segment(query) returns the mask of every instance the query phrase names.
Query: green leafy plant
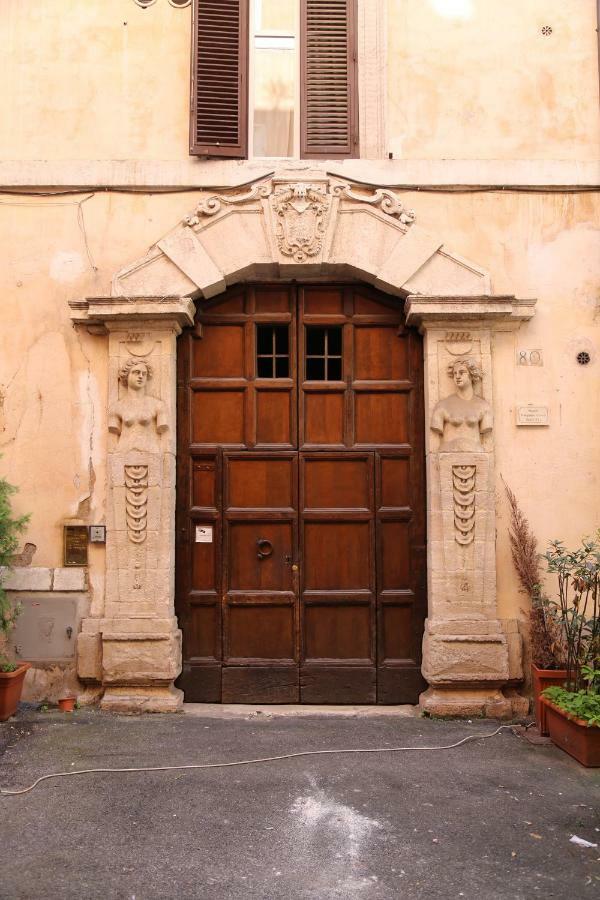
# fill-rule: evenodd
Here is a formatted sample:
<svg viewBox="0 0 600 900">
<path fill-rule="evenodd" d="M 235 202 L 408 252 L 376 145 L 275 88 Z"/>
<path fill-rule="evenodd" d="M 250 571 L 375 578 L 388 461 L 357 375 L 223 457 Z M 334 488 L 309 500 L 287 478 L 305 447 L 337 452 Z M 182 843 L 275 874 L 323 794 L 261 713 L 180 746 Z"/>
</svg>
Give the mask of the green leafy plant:
<svg viewBox="0 0 600 900">
<path fill-rule="evenodd" d="M 572 691 L 556 686 L 545 688 L 543 695 L 559 708 L 568 714 L 585 721 L 589 727 L 594 726 L 600 727 L 600 693 L 590 693 L 586 690 Z"/>
<path fill-rule="evenodd" d="M 19 517 L 14 517 L 11 505 L 11 496 L 18 490 L 4 479 L 0 479 L 0 564 L 4 572 L 9 568 L 13 557 L 18 548 L 19 535 L 23 532 L 29 519 L 27 515 Z M 0 573 L 0 636 L 6 639 L 13 627 L 21 611 L 21 605 L 11 603 L 2 585 L 2 573 Z M 5 654 L 0 652 L 0 671 L 7 672 L 13 671 L 18 667 L 7 658 Z"/>
<path fill-rule="evenodd" d="M 578 692 L 585 688 L 588 693 L 596 693 L 599 679 L 600 655 L 600 544 L 595 540 L 585 538 L 576 550 L 568 550 L 561 541 L 552 541 L 544 557 L 548 572 L 556 574 L 558 583 L 558 602 L 549 601 L 560 621 L 566 653 L 567 684 L 572 691 Z"/>
</svg>

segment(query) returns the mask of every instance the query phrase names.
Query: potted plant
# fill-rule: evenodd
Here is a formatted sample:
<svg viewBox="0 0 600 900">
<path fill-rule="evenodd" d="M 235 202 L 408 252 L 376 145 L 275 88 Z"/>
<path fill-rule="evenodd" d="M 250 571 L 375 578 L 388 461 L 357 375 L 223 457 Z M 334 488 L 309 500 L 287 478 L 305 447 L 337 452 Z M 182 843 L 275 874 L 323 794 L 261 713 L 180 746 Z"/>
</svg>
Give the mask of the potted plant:
<svg viewBox="0 0 600 900">
<path fill-rule="evenodd" d="M 553 742 L 586 766 L 600 766 L 600 544 L 590 539 L 582 541 L 580 548 L 570 551 L 559 541 L 553 541 L 545 555 L 548 571 L 557 575 L 559 603 L 555 605 L 560 615 L 566 645 L 566 682 L 564 687 L 554 686 L 544 689 L 543 697 L 550 736 Z"/>
<path fill-rule="evenodd" d="M 0 568 L 0 630 L 0 647 L 5 644 L 9 633 L 12 629 L 21 610 L 19 604 L 12 604 L 2 586 L 2 576 L 10 566 L 11 560 L 18 546 L 18 536 L 24 529 L 29 517 L 25 516 L 14 518 L 9 497 L 17 490 L 4 479 L 0 479 Z M 0 721 L 5 721 L 16 711 L 21 694 L 24 678 L 30 663 L 16 663 L 10 660 L 0 648 Z"/>
<path fill-rule="evenodd" d="M 505 483 L 510 512 L 510 523 L 509 536 L 513 561 L 521 586 L 521 591 L 528 596 L 531 604 L 529 613 L 532 685 L 536 723 L 541 735 L 548 735 L 546 716 L 546 707 L 542 701 L 542 690 L 552 685 L 563 686 L 567 676 L 565 643 L 561 619 L 556 607 L 544 596 L 541 588 L 540 559 L 536 539 L 526 518 L 520 508 L 516 496 Z"/>
</svg>

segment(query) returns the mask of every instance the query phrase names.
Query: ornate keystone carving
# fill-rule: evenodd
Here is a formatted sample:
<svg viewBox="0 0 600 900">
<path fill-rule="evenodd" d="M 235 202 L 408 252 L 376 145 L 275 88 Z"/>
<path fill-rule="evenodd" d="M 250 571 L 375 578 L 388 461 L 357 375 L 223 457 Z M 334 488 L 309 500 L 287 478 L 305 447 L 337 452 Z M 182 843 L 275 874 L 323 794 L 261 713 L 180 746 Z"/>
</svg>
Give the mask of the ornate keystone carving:
<svg viewBox="0 0 600 900">
<path fill-rule="evenodd" d="M 299 263 L 319 254 L 322 249 L 331 199 L 324 191 L 309 183 L 297 182 L 278 189 L 271 197 L 270 201 L 275 217 L 276 240 L 280 251 L 283 255 L 291 257 Z"/>
<path fill-rule="evenodd" d="M 456 391 L 438 402 L 433 411 L 430 428 L 441 436 L 440 452 L 480 452 L 483 448 L 481 436 L 492 431 L 493 425 L 493 414 L 489 403 L 474 393 L 474 384 L 481 380 L 482 372 L 472 358 L 454 360 L 448 367 L 448 375 L 454 380 Z"/>
<path fill-rule="evenodd" d="M 458 544 L 465 546 L 473 542 L 475 533 L 475 507 L 476 465 L 454 465 L 452 468 L 455 538 Z"/>
<path fill-rule="evenodd" d="M 385 188 L 377 188 L 370 194 L 363 193 L 355 189 L 348 183 L 334 185 L 332 192 L 335 196 L 341 197 L 379 207 L 385 213 L 396 218 L 404 225 L 410 225 L 414 223 L 416 217 L 414 211 L 405 208 L 400 198 L 392 190 Z"/>
</svg>

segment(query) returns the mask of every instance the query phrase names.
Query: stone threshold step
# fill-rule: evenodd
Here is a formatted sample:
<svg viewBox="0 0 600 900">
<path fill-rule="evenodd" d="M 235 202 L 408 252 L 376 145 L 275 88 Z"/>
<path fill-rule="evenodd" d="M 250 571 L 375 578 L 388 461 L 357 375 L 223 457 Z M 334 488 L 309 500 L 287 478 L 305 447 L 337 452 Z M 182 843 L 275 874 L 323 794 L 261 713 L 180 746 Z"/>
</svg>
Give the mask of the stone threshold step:
<svg viewBox="0 0 600 900">
<path fill-rule="evenodd" d="M 220 718 L 245 718 L 254 717 L 258 718 L 324 716 L 363 718 L 384 716 L 391 717 L 418 717 L 420 713 L 418 706 L 406 705 L 379 706 L 371 705 L 302 705 L 298 704 L 280 705 L 224 704 L 184 703 L 183 710 L 186 715 L 197 717 Z"/>
</svg>

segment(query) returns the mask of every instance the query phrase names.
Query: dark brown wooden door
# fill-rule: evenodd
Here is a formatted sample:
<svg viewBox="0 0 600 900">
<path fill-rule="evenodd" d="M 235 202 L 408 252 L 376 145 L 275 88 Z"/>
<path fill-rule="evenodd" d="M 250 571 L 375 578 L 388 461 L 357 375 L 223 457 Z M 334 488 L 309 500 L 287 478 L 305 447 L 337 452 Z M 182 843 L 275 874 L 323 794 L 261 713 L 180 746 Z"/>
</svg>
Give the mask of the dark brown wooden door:
<svg viewBox="0 0 600 900">
<path fill-rule="evenodd" d="M 425 556 L 422 353 L 420 336 L 406 327 L 397 302 L 361 285 L 292 287 L 271 285 L 238 287 L 199 310 L 195 327 L 182 335 L 179 347 L 177 609 L 184 636 L 184 668 L 180 681 L 188 701 L 346 703 L 413 703 L 424 686 L 420 673 L 420 649 L 425 611 Z"/>
</svg>

